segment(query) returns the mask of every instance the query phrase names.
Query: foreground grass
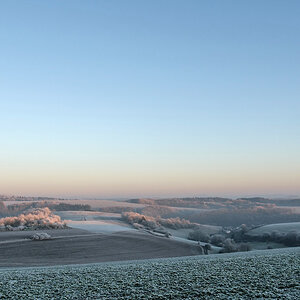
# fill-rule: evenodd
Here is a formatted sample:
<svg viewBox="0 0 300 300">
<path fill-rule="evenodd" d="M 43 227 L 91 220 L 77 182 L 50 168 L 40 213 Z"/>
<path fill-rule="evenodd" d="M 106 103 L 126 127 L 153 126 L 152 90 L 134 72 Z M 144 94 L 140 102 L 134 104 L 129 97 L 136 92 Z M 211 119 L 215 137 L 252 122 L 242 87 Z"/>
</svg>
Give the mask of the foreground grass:
<svg viewBox="0 0 300 300">
<path fill-rule="evenodd" d="M 96 264 L 92 265 L 17 269 L 0 269 L 0 299 L 255 299 L 259 298 L 288 299 L 300 299 L 300 249 L 294 248 L 247 253 L 238 253 L 231 255 L 221 255 L 152 260 L 136 262 Z"/>
</svg>

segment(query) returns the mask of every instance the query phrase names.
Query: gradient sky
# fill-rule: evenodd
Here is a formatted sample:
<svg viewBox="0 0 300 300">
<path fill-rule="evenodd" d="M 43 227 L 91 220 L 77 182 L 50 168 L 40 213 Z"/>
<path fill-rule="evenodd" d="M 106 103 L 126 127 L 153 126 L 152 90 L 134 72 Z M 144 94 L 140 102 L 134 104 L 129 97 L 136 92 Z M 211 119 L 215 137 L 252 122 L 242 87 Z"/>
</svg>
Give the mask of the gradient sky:
<svg viewBox="0 0 300 300">
<path fill-rule="evenodd" d="M 300 195 L 300 1 L 192 1 L 176 0 L 126 1 L 19 1 L 7 0 L 0 3 L 0 194 L 42 195 L 72 197 L 113 197 L 227 195 Z"/>
</svg>

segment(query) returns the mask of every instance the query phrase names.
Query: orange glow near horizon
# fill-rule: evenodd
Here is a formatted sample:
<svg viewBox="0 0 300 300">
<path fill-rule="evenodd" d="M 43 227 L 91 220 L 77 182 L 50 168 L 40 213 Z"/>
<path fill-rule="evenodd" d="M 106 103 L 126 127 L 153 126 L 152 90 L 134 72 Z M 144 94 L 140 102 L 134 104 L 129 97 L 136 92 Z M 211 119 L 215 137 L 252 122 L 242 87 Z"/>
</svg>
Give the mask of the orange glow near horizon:
<svg viewBox="0 0 300 300">
<path fill-rule="evenodd" d="M 273 168 L 256 170 L 255 168 L 245 170 L 238 168 L 229 170 L 189 169 L 176 169 L 156 171 L 136 168 L 115 170 L 103 169 L 90 169 L 54 169 L 36 170 L 32 169 L 28 173 L 28 169 L 11 171 L 8 170 L 0 175 L 2 194 L 27 195 L 39 196 L 38 195 L 61 197 L 94 197 L 99 198 L 114 197 L 118 198 L 135 197 L 185 196 L 195 196 L 199 195 L 218 196 L 261 195 L 271 194 L 290 195 L 300 195 L 300 189 L 298 183 L 300 180 L 299 172 L 289 169 L 277 171 Z"/>
</svg>

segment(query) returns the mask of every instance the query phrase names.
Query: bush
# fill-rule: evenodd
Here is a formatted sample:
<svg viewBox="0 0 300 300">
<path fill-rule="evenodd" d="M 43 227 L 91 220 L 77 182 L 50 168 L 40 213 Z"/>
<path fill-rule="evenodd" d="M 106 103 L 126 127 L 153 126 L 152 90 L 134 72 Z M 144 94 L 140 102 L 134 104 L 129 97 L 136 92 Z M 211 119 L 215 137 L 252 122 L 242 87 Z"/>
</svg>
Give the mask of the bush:
<svg viewBox="0 0 300 300">
<path fill-rule="evenodd" d="M 271 235 L 270 239 L 275 242 L 280 242 L 282 238 L 283 234 L 278 231 L 273 231 L 271 234 Z"/>
<path fill-rule="evenodd" d="M 132 225 L 135 223 L 140 224 L 148 228 L 153 229 L 157 228 L 162 226 L 175 229 L 184 228 L 190 228 L 195 226 L 195 225 L 184 219 L 176 218 L 165 219 L 161 218 L 156 218 L 148 216 L 133 212 L 124 212 L 122 215 L 123 219 L 127 222 Z"/>
<path fill-rule="evenodd" d="M 169 219 L 158 218 L 157 221 L 163 226 L 174 229 L 187 228 L 191 228 L 195 226 L 195 224 L 190 223 L 190 221 L 184 219 L 180 219 L 179 217 L 175 218 L 167 218 Z"/>
<path fill-rule="evenodd" d="M 235 242 L 234 241 L 234 240 L 228 238 L 228 239 L 225 240 L 224 243 L 223 249 L 219 252 L 223 253 L 227 253 L 236 252 L 238 251 L 238 248 Z"/>
<path fill-rule="evenodd" d="M 195 231 L 190 232 L 188 236 L 188 239 L 191 240 L 204 242 L 208 243 L 210 240 L 209 236 L 207 234 L 202 232 L 203 231 L 197 230 L 193 230 Z"/>
<path fill-rule="evenodd" d="M 262 237 L 262 241 L 267 242 L 271 240 L 271 234 L 267 232 L 263 233 Z"/>
<path fill-rule="evenodd" d="M 41 208 L 37 209 L 33 209 L 24 214 L 22 214 L 16 217 L 8 217 L 0 219 L 0 226 L 6 226 L 6 227 L 10 226 L 13 228 L 19 228 L 23 230 L 24 227 L 31 228 L 62 228 L 66 227 L 65 223 L 60 220 L 62 219 L 58 216 L 53 214 L 49 208 Z"/>
<path fill-rule="evenodd" d="M 155 228 L 159 227 L 159 226 L 156 221 L 155 218 L 142 215 L 138 213 L 132 212 L 126 212 L 122 214 L 123 219 L 132 225 L 135 223 L 140 224 L 151 229 L 155 229 Z"/>
<path fill-rule="evenodd" d="M 50 240 L 51 238 L 52 237 L 48 234 L 46 233 L 37 233 L 33 234 L 30 238 L 32 240 L 37 241 L 46 240 Z"/>
<path fill-rule="evenodd" d="M 238 245 L 238 251 L 243 252 L 250 251 L 251 249 L 251 248 L 250 244 L 244 243 L 242 243 Z"/>
<path fill-rule="evenodd" d="M 300 233 L 296 231 L 290 231 L 282 237 L 282 243 L 287 246 L 291 247 L 296 246 L 300 246 Z"/>
<path fill-rule="evenodd" d="M 216 234 L 212 236 L 211 239 L 211 243 L 216 246 L 222 247 L 224 243 L 225 239 L 225 236 L 221 234 Z"/>
</svg>

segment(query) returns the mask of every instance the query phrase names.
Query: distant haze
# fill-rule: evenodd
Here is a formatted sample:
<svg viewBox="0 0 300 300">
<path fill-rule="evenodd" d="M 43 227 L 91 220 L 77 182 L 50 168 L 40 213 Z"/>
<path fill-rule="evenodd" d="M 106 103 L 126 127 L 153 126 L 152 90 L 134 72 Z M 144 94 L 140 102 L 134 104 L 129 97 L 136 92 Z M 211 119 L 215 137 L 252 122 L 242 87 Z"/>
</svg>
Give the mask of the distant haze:
<svg viewBox="0 0 300 300">
<path fill-rule="evenodd" d="M 37 1 L 1 1 L 0 6 L 0 37 L 2 42 L 0 52 L 0 194 L 35 195 L 108 198 L 179 196 L 300 195 L 300 67 L 300 1 L 171 1 Z"/>
</svg>

